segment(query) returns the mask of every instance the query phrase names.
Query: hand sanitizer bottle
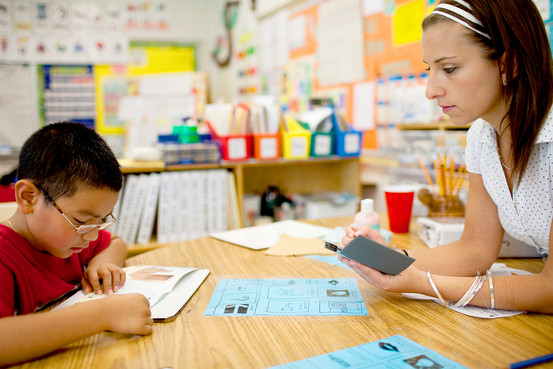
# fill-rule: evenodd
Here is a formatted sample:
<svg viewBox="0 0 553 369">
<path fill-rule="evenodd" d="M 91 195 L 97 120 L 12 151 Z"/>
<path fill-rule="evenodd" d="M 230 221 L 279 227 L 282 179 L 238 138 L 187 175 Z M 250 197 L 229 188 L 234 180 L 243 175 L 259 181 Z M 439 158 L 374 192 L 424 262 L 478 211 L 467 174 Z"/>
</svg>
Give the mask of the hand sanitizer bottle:
<svg viewBox="0 0 553 369">
<path fill-rule="evenodd" d="M 380 217 L 378 213 L 374 211 L 374 203 L 373 199 L 368 198 L 361 200 L 361 210 L 355 215 L 353 225 L 358 228 L 365 226 L 369 226 L 375 230 L 380 231 Z"/>
</svg>

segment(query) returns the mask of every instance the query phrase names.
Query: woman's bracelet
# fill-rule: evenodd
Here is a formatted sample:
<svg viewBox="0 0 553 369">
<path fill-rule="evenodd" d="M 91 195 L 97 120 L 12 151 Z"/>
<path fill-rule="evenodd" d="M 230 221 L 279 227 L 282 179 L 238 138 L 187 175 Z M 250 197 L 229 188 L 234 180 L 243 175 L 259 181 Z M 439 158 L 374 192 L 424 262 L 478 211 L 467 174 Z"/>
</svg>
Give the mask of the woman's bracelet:
<svg viewBox="0 0 553 369">
<path fill-rule="evenodd" d="M 471 301 L 481 288 L 487 278 L 486 275 L 482 276 L 478 271 L 478 273 L 473 283 L 462 298 L 456 303 L 453 305 L 456 307 L 463 307 L 465 306 Z"/>
<path fill-rule="evenodd" d="M 487 270 L 487 272 L 486 274 L 488 278 L 490 293 L 490 307 L 491 309 L 495 309 L 495 302 L 494 289 L 491 270 Z"/>
<path fill-rule="evenodd" d="M 395 249 L 396 251 L 400 251 L 402 252 L 407 256 L 409 256 L 408 252 L 404 249 L 396 248 Z"/>
<path fill-rule="evenodd" d="M 445 306 L 449 305 L 448 304 L 444 299 L 438 290 L 432 279 L 431 274 L 430 272 L 427 272 L 427 277 L 429 281 L 432 288 L 442 304 Z"/>
<path fill-rule="evenodd" d="M 478 277 L 476 277 L 472 285 L 458 302 L 453 305 L 456 307 L 460 307 L 465 305 L 461 305 L 468 299 L 468 297 L 470 294 L 475 288 L 478 282 Z"/>
</svg>

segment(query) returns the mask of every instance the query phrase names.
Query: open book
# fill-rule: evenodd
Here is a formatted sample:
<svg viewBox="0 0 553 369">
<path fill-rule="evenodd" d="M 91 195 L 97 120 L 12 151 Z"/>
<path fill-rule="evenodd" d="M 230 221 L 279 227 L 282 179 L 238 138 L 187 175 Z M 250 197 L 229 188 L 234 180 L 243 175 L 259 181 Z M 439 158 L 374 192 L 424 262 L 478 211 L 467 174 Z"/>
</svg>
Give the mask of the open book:
<svg viewBox="0 0 553 369">
<path fill-rule="evenodd" d="M 209 270 L 196 268 L 168 266 L 139 265 L 123 268 L 126 272 L 127 276 L 126 281 L 117 294 L 139 293 L 143 295 L 149 300 L 153 320 L 165 320 L 175 317 L 209 274 Z M 75 304 L 106 297 L 106 295 L 97 295 L 94 291 L 86 295 L 82 289 L 54 308 L 56 309 L 66 307 Z"/>
</svg>

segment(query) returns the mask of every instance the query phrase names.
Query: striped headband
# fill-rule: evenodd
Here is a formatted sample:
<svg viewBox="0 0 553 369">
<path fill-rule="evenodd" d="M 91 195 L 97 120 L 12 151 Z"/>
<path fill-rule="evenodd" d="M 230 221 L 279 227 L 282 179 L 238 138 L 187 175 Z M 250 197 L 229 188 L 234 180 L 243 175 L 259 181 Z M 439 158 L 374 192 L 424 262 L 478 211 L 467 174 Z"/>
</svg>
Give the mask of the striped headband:
<svg viewBox="0 0 553 369">
<path fill-rule="evenodd" d="M 485 31 L 485 29 L 481 22 L 474 17 L 472 13 L 472 9 L 469 4 L 465 1 L 461 0 L 456 0 L 457 5 L 445 4 L 440 4 L 436 6 L 432 13 L 433 14 L 438 14 L 448 18 L 456 22 L 489 39 L 492 39 Z"/>
</svg>

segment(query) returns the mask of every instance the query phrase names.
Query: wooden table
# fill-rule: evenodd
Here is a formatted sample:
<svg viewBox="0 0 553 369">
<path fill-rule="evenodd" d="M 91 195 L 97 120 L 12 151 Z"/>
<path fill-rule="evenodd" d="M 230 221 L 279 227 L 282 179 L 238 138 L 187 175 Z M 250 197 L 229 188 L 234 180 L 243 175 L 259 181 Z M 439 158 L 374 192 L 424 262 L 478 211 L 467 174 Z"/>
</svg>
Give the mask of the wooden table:
<svg viewBox="0 0 553 369">
<path fill-rule="evenodd" d="M 147 264 L 188 266 L 208 268 L 211 274 L 176 318 L 170 322 L 154 324 L 154 335 L 143 337 L 104 333 L 79 341 L 49 356 L 21 365 L 20 368 L 149 368 L 218 368 L 261 369 L 310 357 L 396 335 L 402 335 L 443 355 L 469 368 L 502 368 L 513 362 L 553 352 L 553 316 L 528 313 L 512 317 L 489 320 L 470 317 L 445 308 L 433 302 L 406 299 L 399 294 L 383 294 L 362 280 L 351 270 L 304 257 L 286 257 L 266 256 L 263 251 L 254 251 L 206 237 L 200 239 L 172 245 L 133 257 L 128 260 L 128 265 Z M 202 316 L 220 278 L 327 278 L 348 277 L 356 278 L 368 310 L 369 316 L 293 317 L 222 317 Z M 393 235 L 392 244 L 410 249 L 426 247 L 416 234 L 416 224 L 408 235 Z M 543 263 L 541 259 L 501 260 L 510 266 L 534 272 L 541 270 Z M 310 223 L 331 227 L 350 224 L 352 217 L 312 221 Z"/>
</svg>

